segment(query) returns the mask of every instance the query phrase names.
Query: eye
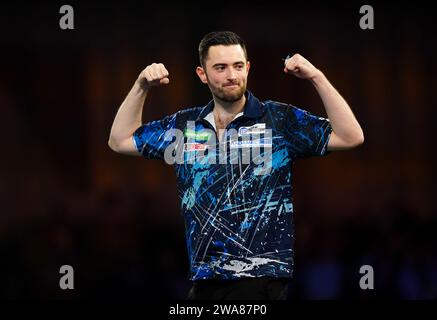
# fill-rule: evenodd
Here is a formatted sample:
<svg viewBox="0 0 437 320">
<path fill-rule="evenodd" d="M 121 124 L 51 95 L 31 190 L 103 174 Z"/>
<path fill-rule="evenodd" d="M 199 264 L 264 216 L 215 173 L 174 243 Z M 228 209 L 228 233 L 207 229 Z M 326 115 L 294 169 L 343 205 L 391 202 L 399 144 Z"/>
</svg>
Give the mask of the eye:
<svg viewBox="0 0 437 320">
<path fill-rule="evenodd" d="M 241 70 L 245 67 L 244 66 L 243 64 L 240 64 L 236 65 L 236 67 L 237 70 Z"/>
<path fill-rule="evenodd" d="M 215 69 L 218 71 L 222 71 L 226 68 L 224 66 L 220 65 L 218 67 L 217 65 Z"/>
</svg>

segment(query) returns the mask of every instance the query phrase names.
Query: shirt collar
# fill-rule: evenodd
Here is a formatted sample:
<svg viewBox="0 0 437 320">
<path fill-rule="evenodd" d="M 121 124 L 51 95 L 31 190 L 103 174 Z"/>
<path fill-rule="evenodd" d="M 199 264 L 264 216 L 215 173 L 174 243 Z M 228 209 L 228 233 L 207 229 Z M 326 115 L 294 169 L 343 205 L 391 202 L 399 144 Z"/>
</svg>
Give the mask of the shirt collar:
<svg viewBox="0 0 437 320">
<path fill-rule="evenodd" d="M 246 99 L 246 103 L 244 109 L 243 116 L 250 118 L 256 118 L 261 116 L 263 111 L 261 102 L 248 90 L 245 93 Z M 214 106 L 214 100 L 211 100 L 207 105 L 203 107 L 197 119 L 198 120 L 206 118 L 211 111 L 212 113 Z"/>
</svg>

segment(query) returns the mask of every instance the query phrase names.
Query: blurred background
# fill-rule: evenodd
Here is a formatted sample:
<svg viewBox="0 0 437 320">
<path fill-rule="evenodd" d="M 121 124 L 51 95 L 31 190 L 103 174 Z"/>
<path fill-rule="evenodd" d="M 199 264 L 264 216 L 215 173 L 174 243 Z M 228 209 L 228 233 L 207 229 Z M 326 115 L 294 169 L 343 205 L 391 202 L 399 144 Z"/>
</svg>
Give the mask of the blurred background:
<svg viewBox="0 0 437 320">
<path fill-rule="evenodd" d="M 1 58 L 0 62 L 1 154 L 0 160 L 0 295 L 1 299 L 84 299 L 105 298 L 184 299 L 190 287 L 183 218 L 180 213 L 173 168 L 162 162 L 116 154 L 106 145 L 116 111 L 142 69 L 152 62 L 163 62 L 170 73 L 171 84 L 151 92 L 144 108 L 144 121 L 159 119 L 182 108 L 207 104 L 211 93 L 198 79 L 194 71 L 198 63 L 197 46 L 203 35 L 213 30 L 234 30 L 246 41 L 251 67 L 248 88 L 262 100 L 270 99 L 290 103 L 321 116 L 326 116 L 321 100 L 310 83 L 284 74 L 282 58 L 291 53 L 300 53 L 322 71 L 350 104 L 365 133 L 365 144 L 351 151 L 332 153 L 327 157 L 302 160 L 295 164 L 294 197 L 296 235 L 295 278 L 290 286 L 289 299 L 437 299 L 437 281 L 435 181 L 436 62 L 435 19 L 424 5 L 358 3 L 344 4 L 254 2 L 170 4 L 82 2 L 0 3 Z M 361 30 L 359 8 L 364 4 L 372 4 L 375 16 L 375 30 Z M 359 285 L 361 265 L 372 265 L 375 276 L 375 290 L 362 290 Z M 59 7 L 68 3 L 74 8 L 74 30 L 61 30 Z M 61 290 L 59 269 L 63 264 L 74 267 L 74 290 Z"/>
</svg>

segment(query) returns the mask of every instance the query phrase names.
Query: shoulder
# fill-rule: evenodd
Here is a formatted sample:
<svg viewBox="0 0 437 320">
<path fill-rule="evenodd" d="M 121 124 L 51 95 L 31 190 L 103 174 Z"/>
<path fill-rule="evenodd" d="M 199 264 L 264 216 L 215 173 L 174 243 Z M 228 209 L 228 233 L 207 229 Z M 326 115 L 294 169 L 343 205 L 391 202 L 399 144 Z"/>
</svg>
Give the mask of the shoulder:
<svg viewBox="0 0 437 320">
<path fill-rule="evenodd" d="M 288 119 L 294 119 L 298 120 L 305 116 L 309 115 L 310 113 L 306 110 L 300 107 L 294 105 L 276 101 L 270 100 L 268 100 L 263 102 L 264 108 L 267 112 L 269 112 L 273 114 L 277 114 L 282 115 Z"/>
<path fill-rule="evenodd" d="M 188 121 L 195 121 L 200 113 L 203 107 L 189 107 L 180 109 L 174 113 L 169 114 L 158 120 L 154 120 L 147 123 L 150 125 L 170 127 L 177 127 L 184 123 Z"/>
<path fill-rule="evenodd" d="M 193 121 L 197 119 L 203 108 L 203 106 L 195 106 L 191 107 L 184 107 L 175 113 L 174 115 L 177 119 L 179 121 L 188 121 L 192 120 Z"/>
<path fill-rule="evenodd" d="M 267 100 L 262 102 L 262 105 L 265 113 L 270 117 L 276 120 L 277 121 L 285 120 L 289 121 L 291 117 L 292 118 L 296 118 L 298 115 L 299 111 L 303 111 L 304 110 L 298 108 L 293 105 L 282 102 L 271 100 Z"/>
<path fill-rule="evenodd" d="M 185 116 L 187 117 L 192 116 L 197 117 L 200 113 L 204 107 L 205 106 L 191 106 L 189 107 L 182 107 L 178 112 L 181 116 Z"/>
<path fill-rule="evenodd" d="M 309 112 L 299 107 L 292 104 L 277 101 L 271 100 L 267 100 L 262 102 L 263 105 L 266 110 L 275 111 L 291 112 L 294 113 L 307 112 Z"/>
<path fill-rule="evenodd" d="M 285 103 L 272 100 L 267 100 L 262 102 L 263 108 L 268 111 L 287 111 L 290 106 L 290 105 Z"/>
</svg>

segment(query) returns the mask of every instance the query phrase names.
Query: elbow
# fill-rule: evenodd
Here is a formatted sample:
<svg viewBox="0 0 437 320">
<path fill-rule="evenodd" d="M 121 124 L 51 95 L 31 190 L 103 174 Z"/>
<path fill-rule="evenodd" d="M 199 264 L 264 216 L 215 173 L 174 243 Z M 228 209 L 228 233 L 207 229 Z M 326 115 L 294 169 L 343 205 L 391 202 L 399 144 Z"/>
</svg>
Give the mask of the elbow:
<svg viewBox="0 0 437 320">
<path fill-rule="evenodd" d="M 360 130 L 360 131 L 356 136 L 351 142 L 351 144 L 350 144 L 352 148 L 355 147 L 357 147 L 363 144 L 364 142 L 364 134 L 362 130 Z"/>
<path fill-rule="evenodd" d="M 346 150 L 354 148 L 359 146 L 364 143 L 364 135 L 361 129 L 357 132 L 351 133 L 346 137 L 337 135 L 334 131 L 333 134 L 333 138 L 332 136 L 329 142 L 330 143 L 329 148 L 331 150 Z"/>
<path fill-rule="evenodd" d="M 119 147 L 115 140 L 114 139 L 110 137 L 108 141 L 108 144 L 109 148 L 115 152 L 119 152 Z"/>
<path fill-rule="evenodd" d="M 341 149 L 350 149 L 355 148 L 363 144 L 364 142 L 364 135 L 362 131 L 360 130 L 359 132 L 349 136 L 346 138 L 341 139 Z"/>
<path fill-rule="evenodd" d="M 363 144 L 365 139 L 364 140 L 364 135 L 362 131 L 361 134 L 359 138 L 358 145 L 362 145 Z"/>
</svg>

